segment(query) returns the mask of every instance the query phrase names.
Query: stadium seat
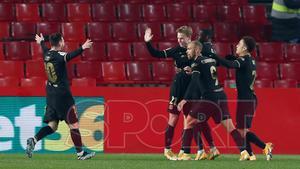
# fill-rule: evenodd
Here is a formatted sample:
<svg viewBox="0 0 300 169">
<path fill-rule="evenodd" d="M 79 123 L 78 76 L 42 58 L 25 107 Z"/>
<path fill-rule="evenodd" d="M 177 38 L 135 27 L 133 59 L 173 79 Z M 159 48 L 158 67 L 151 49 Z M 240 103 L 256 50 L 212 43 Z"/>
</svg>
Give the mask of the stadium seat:
<svg viewBox="0 0 300 169">
<path fill-rule="evenodd" d="M 68 41 L 64 43 L 66 44 L 65 45 L 63 51 L 66 52 L 71 52 L 79 48 L 79 43 L 77 42 Z M 81 60 L 80 56 L 79 56 L 75 58 L 74 58 L 69 62 L 74 63 L 75 63 Z"/>
<path fill-rule="evenodd" d="M 104 82 L 109 83 L 129 83 L 131 82 L 127 81 L 126 76 L 125 67 L 125 63 L 123 62 L 101 62 L 102 74 L 102 75 Z M 132 81 L 131 83 L 133 83 Z"/>
<path fill-rule="evenodd" d="M 37 23 L 36 25 L 37 29 L 36 27 L 36 32 L 37 34 L 41 33 L 45 36 L 46 35 L 50 35 L 57 32 L 61 32 L 61 24 L 56 22 L 39 22 L 41 23 Z"/>
<path fill-rule="evenodd" d="M 128 22 L 114 22 L 113 24 L 112 22 L 112 27 L 113 33 L 112 31 L 112 36 L 115 41 L 137 41 L 138 39 L 137 34 L 137 30 L 136 25 Z"/>
<path fill-rule="evenodd" d="M 45 68 L 43 60 L 29 60 L 25 62 L 26 68 L 25 72 L 26 72 L 25 74 L 27 78 L 34 77 L 41 77 L 45 79 L 47 77 L 45 72 Z"/>
<path fill-rule="evenodd" d="M 12 37 L 15 39 L 34 39 L 34 37 L 36 33 L 36 27 L 35 23 L 31 22 L 13 22 L 12 24 L 11 22 L 11 27 Z"/>
<path fill-rule="evenodd" d="M 122 3 L 117 6 L 118 10 L 119 20 L 123 22 L 134 21 L 142 21 L 141 8 L 142 7 L 138 4 L 130 4 Z"/>
<path fill-rule="evenodd" d="M 299 62 L 300 60 L 300 44 L 287 44 L 286 49 L 286 58 L 288 62 Z"/>
<path fill-rule="evenodd" d="M 130 43 L 118 42 L 110 42 L 112 43 L 107 43 L 107 52 L 108 60 L 113 61 L 120 61 L 131 60 L 131 47 Z"/>
<path fill-rule="evenodd" d="M 123 2 L 133 4 L 143 4 L 147 3 L 147 0 L 123 0 Z"/>
<path fill-rule="evenodd" d="M 153 74 L 152 72 L 153 78 L 153 80 L 157 82 L 164 83 L 170 83 L 173 79 L 175 74 L 175 70 L 174 63 L 171 61 L 154 61 L 153 63 L 152 61 L 152 66 Z"/>
<path fill-rule="evenodd" d="M 142 6 L 143 16 L 144 21 L 151 22 L 155 21 L 158 22 L 166 21 L 167 19 L 166 13 L 165 6 L 157 4 L 145 4 Z"/>
<path fill-rule="evenodd" d="M 127 65 L 127 74 L 128 80 L 133 81 L 136 83 L 151 83 L 152 81 L 151 73 L 150 69 L 150 65 L 149 62 L 141 61 L 137 61 L 133 62 L 128 62 Z"/>
<path fill-rule="evenodd" d="M 281 79 L 293 79 L 298 81 L 299 84 L 300 82 L 300 75 L 299 77 L 300 71 L 300 63 L 286 63 L 278 65 L 280 66 L 280 75 Z"/>
<path fill-rule="evenodd" d="M 191 27 L 193 31 L 192 39 L 197 39 L 199 35 L 200 30 L 204 29 L 208 29 L 212 30 L 212 25 L 210 23 L 206 22 L 190 22 L 186 24 Z"/>
<path fill-rule="evenodd" d="M 144 34 L 147 27 L 151 28 L 153 36 L 152 41 L 161 41 L 163 39 L 162 34 L 161 27 L 160 23 L 154 22 L 141 22 L 137 24 L 138 34 L 139 39 L 143 41 L 144 39 Z"/>
<path fill-rule="evenodd" d="M 263 80 L 261 79 L 275 80 L 279 78 L 279 69 L 277 64 L 264 62 L 257 62 L 256 65 L 257 79 Z"/>
<path fill-rule="evenodd" d="M 197 4 L 200 2 L 197 0 L 183 0 L 185 1 L 179 0 L 175 0 L 175 3 L 190 4 Z"/>
<path fill-rule="evenodd" d="M 5 51 L 6 59 L 9 60 L 26 60 L 31 59 L 30 50 L 30 46 L 29 42 L 19 42 L 15 41 L 13 42 L 5 42 Z"/>
<path fill-rule="evenodd" d="M 78 22 L 75 22 L 71 23 L 62 23 L 62 33 L 66 41 L 78 41 L 82 42 L 85 41 L 86 37 L 85 36 L 85 24 L 83 23 Z"/>
<path fill-rule="evenodd" d="M 24 63 L 20 61 L 0 61 L 0 77 L 11 76 L 17 77 L 20 78 L 24 77 Z"/>
<path fill-rule="evenodd" d="M 273 81 L 271 80 L 264 79 L 260 80 L 255 80 L 255 82 L 254 87 L 257 88 L 273 88 Z"/>
<path fill-rule="evenodd" d="M 201 3 L 205 5 L 224 5 L 224 1 L 222 0 L 202 0 Z"/>
<path fill-rule="evenodd" d="M 171 3 L 174 1 L 172 0 L 151 0 L 151 3 L 162 4 Z"/>
<path fill-rule="evenodd" d="M 72 62 L 68 62 L 67 65 L 67 75 L 70 82 L 71 82 L 71 79 L 76 77 L 76 75 L 75 71 L 76 73 L 75 68 L 75 63 Z"/>
<path fill-rule="evenodd" d="M 217 43 L 213 43 L 213 48 L 215 49 L 216 53 L 217 54 L 222 57 L 225 57 L 227 55 L 232 54 L 231 45 L 230 43 L 226 43 L 216 42 Z"/>
<path fill-rule="evenodd" d="M 91 21 L 91 13 L 90 4 L 86 3 L 71 3 L 67 4 L 67 11 L 68 21 L 71 22 L 87 22 Z"/>
<path fill-rule="evenodd" d="M 173 22 L 168 22 L 170 23 L 164 23 L 162 24 L 163 30 L 163 35 L 165 39 L 165 41 L 177 41 L 177 36 L 176 29 L 178 29 L 181 25 L 182 27 L 182 24 Z"/>
<path fill-rule="evenodd" d="M 39 6 L 40 5 L 36 4 L 17 3 L 16 6 L 16 17 L 17 21 L 29 21 L 36 22 L 40 21 L 39 10 Z"/>
<path fill-rule="evenodd" d="M 0 41 L 1 41 L 10 37 L 10 24 L 7 22 L 0 22 L 0 29 L 1 27 L 0 36 Z"/>
<path fill-rule="evenodd" d="M 234 69 L 228 69 L 228 79 L 232 80 L 236 79 L 236 70 Z"/>
<path fill-rule="evenodd" d="M 139 61 L 146 60 L 151 61 L 149 60 L 154 60 L 157 58 L 152 57 L 147 48 L 145 42 L 134 42 L 132 43 L 133 47 L 133 54 L 134 60 L 138 61 L 139 59 Z"/>
<path fill-rule="evenodd" d="M 91 4 L 92 10 L 92 15 L 93 21 L 96 21 L 101 22 L 106 21 L 113 22 L 117 20 L 117 15 L 116 17 L 117 12 L 114 3 L 94 3 L 96 4 Z"/>
<path fill-rule="evenodd" d="M 219 21 L 226 22 L 232 22 L 237 23 L 241 22 L 241 11 L 239 6 L 237 5 L 220 5 L 222 6 L 217 6 L 217 16 Z"/>
<path fill-rule="evenodd" d="M 65 4 L 63 3 L 45 3 L 41 4 L 41 11 L 43 21 L 56 22 L 65 22 L 67 17 L 66 12 Z"/>
<path fill-rule="evenodd" d="M 274 87 L 277 88 L 297 88 L 297 80 L 289 79 L 285 79 L 287 80 L 275 80 L 274 83 Z"/>
<path fill-rule="evenodd" d="M 224 84 L 224 82 L 227 78 L 227 71 L 228 69 L 224 67 L 217 67 L 217 74 L 218 80 L 220 84 Z"/>
<path fill-rule="evenodd" d="M 31 55 L 33 60 L 42 60 L 43 58 L 43 52 L 41 46 L 35 42 L 30 42 L 30 47 Z M 49 42 L 46 42 L 46 45 L 49 49 L 50 47 Z"/>
<path fill-rule="evenodd" d="M 44 87 L 46 84 L 46 79 L 41 77 L 33 77 L 29 78 L 22 78 L 21 81 L 21 87 Z"/>
<path fill-rule="evenodd" d="M 18 87 L 20 82 L 19 83 L 19 78 L 15 77 L 0 77 L 0 87 Z"/>
<path fill-rule="evenodd" d="M 90 22 L 88 23 L 87 24 L 87 36 L 89 39 L 90 37 L 92 41 L 111 41 L 112 39 L 110 25 L 109 23 L 99 22 Z"/>
<path fill-rule="evenodd" d="M 82 58 L 81 58 L 82 60 L 95 61 L 102 61 L 107 60 L 106 55 L 106 50 L 105 43 L 99 42 L 93 42 L 93 44 L 91 48 L 87 50 L 85 50 L 82 54 Z"/>
<path fill-rule="evenodd" d="M 192 13 L 191 6 L 187 4 L 173 3 L 171 3 L 166 5 L 167 11 L 167 16 L 169 21 L 172 22 L 178 22 L 183 21 L 185 22 L 192 21 Z"/>
<path fill-rule="evenodd" d="M 192 6 L 193 10 L 193 15 L 195 23 L 196 22 L 208 22 L 212 23 L 216 21 L 217 19 L 217 15 L 216 6 L 214 5 L 194 5 Z"/>
<path fill-rule="evenodd" d="M 86 77 L 98 79 L 102 79 L 101 64 L 100 62 L 94 61 L 93 62 L 89 61 L 81 61 L 76 64 L 77 76 L 75 77 L 81 78 Z"/>
<path fill-rule="evenodd" d="M 228 79 L 224 81 L 224 87 L 227 88 L 236 88 L 236 81 L 232 79 L 230 80 Z"/>
<path fill-rule="evenodd" d="M 272 42 L 268 43 L 260 43 L 258 44 L 259 50 L 259 55 L 258 60 L 261 61 L 271 62 L 282 63 L 284 60 L 284 44 L 280 43 Z"/>
<path fill-rule="evenodd" d="M 96 87 L 96 79 L 92 78 L 88 78 L 84 77 L 85 78 L 73 78 L 72 81 L 72 87 Z"/>
<path fill-rule="evenodd" d="M 5 52 L 3 47 L 3 43 L 1 41 L 0 43 L 0 60 L 4 60 L 5 58 Z"/>
<path fill-rule="evenodd" d="M 266 24 L 268 22 L 267 18 L 267 14 L 266 9 L 264 5 L 244 5 L 243 7 L 242 5 L 243 17 L 245 23 L 249 23 Z"/>
<path fill-rule="evenodd" d="M 1 1 L 0 6 L 0 22 L 7 21 L 12 22 L 10 21 L 15 21 L 15 19 L 14 4 L 12 3 L 2 3 Z"/>
<path fill-rule="evenodd" d="M 226 22 L 217 22 L 213 24 L 214 32 L 214 40 L 220 42 L 237 42 L 239 37 L 239 26 L 236 24 L 234 24 Z M 233 32 L 235 33 L 232 33 Z"/>
<path fill-rule="evenodd" d="M 248 5 L 248 0 L 224 0 L 224 3 L 227 5 L 240 5 L 238 6 L 244 5 Z"/>
</svg>

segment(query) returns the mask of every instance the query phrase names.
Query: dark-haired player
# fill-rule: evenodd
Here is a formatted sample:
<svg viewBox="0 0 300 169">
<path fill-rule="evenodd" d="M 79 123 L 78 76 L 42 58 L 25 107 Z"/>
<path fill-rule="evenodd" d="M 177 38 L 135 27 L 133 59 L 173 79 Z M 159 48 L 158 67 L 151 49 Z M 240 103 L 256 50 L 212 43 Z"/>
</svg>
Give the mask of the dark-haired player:
<svg viewBox="0 0 300 169">
<path fill-rule="evenodd" d="M 219 63 L 227 67 L 236 69 L 236 83 L 238 96 L 238 100 L 236 116 L 236 126 L 241 134 L 242 136 L 246 138 L 246 144 L 248 153 L 251 155 L 249 160 L 256 160 L 256 158 L 252 151 L 250 143 L 253 143 L 262 149 L 264 154 L 266 155 L 267 160 L 271 160 L 272 156 L 273 143 L 265 143 L 259 139 L 254 132 L 250 131 L 251 126 L 254 113 L 256 109 L 257 105 L 257 98 L 255 94 L 253 85 L 255 81 L 256 75 L 256 66 L 254 58 L 249 54 L 255 49 L 256 45 L 255 39 L 249 36 L 244 36 L 239 42 L 236 47 L 237 58 L 233 57 L 234 56 L 228 57 L 232 60 L 228 60 L 218 57 L 216 54 L 211 56 L 220 62 Z"/>
<path fill-rule="evenodd" d="M 86 49 L 90 48 L 92 44 L 91 40 L 87 40 L 83 45 L 76 50 L 69 53 L 63 52 L 64 44 L 64 39 L 60 33 L 55 33 L 49 36 L 51 47 L 51 49 L 48 49 L 45 44 L 43 35 L 41 34 L 35 36 L 36 42 L 41 45 L 43 52 L 43 58 L 46 72 L 48 78 L 46 86 L 46 100 L 47 104 L 45 113 L 43 121 L 48 124 L 40 129 L 38 133 L 32 138 L 27 139 L 27 144 L 26 153 L 30 159 L 36 143 L 40 140 L 56 131 L 60 120 L 64 120 L 68 125 L 70 129 L 70 134 L 76 150 L 77 154 L 78 160 L 85 160 L 91 158 L 96 154 L 93 152 L 89 153 L 83 150 L 82 145 L 81 135 L 79 130 L 79 126 L 77 114 L 74 100 L 71 93 L 67 75 L 66 61 L 67 62 L 79 55 Z"/>
</svg>

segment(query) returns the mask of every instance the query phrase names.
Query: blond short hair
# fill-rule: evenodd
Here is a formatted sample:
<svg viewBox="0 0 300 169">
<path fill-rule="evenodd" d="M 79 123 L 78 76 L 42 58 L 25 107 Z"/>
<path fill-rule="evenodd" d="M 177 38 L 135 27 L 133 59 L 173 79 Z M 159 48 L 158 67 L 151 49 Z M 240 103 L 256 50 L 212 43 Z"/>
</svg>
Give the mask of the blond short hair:
<svg viewBox="0 0 300 169">
<path fill-rule="evenodd" d="M 189 26 L 185 26 L 187 25 L 183 26 L 182 26 L 177 29 L 176 30 L 177 33 L 181 33 L 187 36 L 187 37 L 191 37 L 193 33 L 192 28 Z"/>
<path fill-rule="evenodd" d="M 194 47 L 198 47 L 201 51 L 203 47 L 203 45 L 198 41 L 192 41 L 187 44 L 189 45 L 194 45 Z"/>
</svg>

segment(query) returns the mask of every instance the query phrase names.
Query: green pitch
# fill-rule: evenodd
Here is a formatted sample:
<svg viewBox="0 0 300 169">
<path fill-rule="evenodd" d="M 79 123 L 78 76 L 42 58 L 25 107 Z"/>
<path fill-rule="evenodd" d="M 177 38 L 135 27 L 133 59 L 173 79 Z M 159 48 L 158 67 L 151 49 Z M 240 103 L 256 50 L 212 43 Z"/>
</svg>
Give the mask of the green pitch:
<svg viewBox="0 0 300 169">
<path fill-rule="evenodd" d="M 0 154 L 0 169 L 71 169 L 125 169 L 170 169 L 174 168 L 189 169 L 208 169 L 206 168 L 215 169 L 300 169 L 300 155 L 275 155 L 272 161 L 265 161 L 264 156 L 257 155 L 257 161 L 250 161 L 238 162 L 239 155 L 223 155 L 212 161 L 169 161 L 159 154 L 96 154 L 96 157 L 90 160 L 82 161 L 77 161 L 75 155 L 69 154 L 34 154 L 33 158 L 29 159 L 23 154 Z"/>
</svg>

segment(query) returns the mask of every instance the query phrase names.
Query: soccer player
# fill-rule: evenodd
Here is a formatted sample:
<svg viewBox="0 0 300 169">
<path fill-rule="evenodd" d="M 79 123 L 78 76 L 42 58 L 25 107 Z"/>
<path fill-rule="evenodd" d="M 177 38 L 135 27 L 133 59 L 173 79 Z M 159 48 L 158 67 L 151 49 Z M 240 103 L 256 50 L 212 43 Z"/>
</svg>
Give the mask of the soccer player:
<svg viewBox="0 0 300 169">
<path fill-rule="evenodd" d="M 92 44 L 91 40 L 87 40 L 83 45 L 76 50 L 72 52 L 68 53 L 62 51 L 64 47 L 64 39 L 60 33 L 55 33 L 49 36 L 51 47 L 51 49 L 48 49 L 45 44 L 43 35 L 41 34 L 35 36 L 36 42 L 41 45 L 43 52 L 43 57 L 45 68 L 48 78 L 46 86 L 46 100 L 47 104 L 43 121 L 48 124 L 40 129 L 38 133 L 34 137 L 27 139 L 27 144 L 26 153 L 30 159 L 36 143 L 48 135 L 54 133 L 57 129 L 59 121 L 63 120 L 69 125 L 71 137 L 76 149 L 78 160 L 84 160 L 92 158 L 95 154 L 95 152 L 90 153 L 83 150 L 82 145 L 81 135 L 79 129 L 78 117 L 75 106 L 74 100 L 71 93 L 67 75 L 66 63 L 72 59 L 79 55 L 86 49 L 90 48 Z"/>
<path fill-rule="evenodd" d="M 199 41 L 193 41 L 188 44 L 187 49 L 187 56 L 195 61 L 192 65 L 192 74 L 191 81 L 183 99 L 178 105 L 178 111 L 182 110 L 186 113 L 188 113 L 188 115 L 184 125 L 183 140 L 184 155 L 178 160 L 191 160 L 190 153 L 190 148 L 192 136 L 192 127 L 199 123 L 206 123 L 211 116 L 217 124 L 221 123 L 231 135 L 236 143 L 239 147 L 241 154 L 240 161 L 247 160 L 249 156 L 248 152 L 244 149 L 244 140 L 243 138 L 233 124 L 228 110 L 227 99 L 222 87 L 220 87 L 217 76 L 216 61 L 217 60 L 201 55 L 202 45 Z M 202 99 L 195 102 L 188 102 L 195 89 L 195 86 L 199 87 L 201 93 Z M 184 106 L 187 102 L 188 104 Z"/>
<path fill-rule="evenodd" d="M 145 30 L 144 40 L 146 44 L 148 50 L 153 57 L 162 58 L 172 57 L 174 59 L 175 65 L 177 72 L 172 83 L 170 91 L 170 100 L 168 109 L 169 115 L 168 125 L 165 134 L 165 147 L 164 154 L 168 160 L 177 160 L 177 156 L 173 153 L 171 149 L 171 145 L 174 133 L 174 129 L 178 121 L 179 115 L 180 113 L 177 109 L 177 105 L 182 99 L 190 80 L 190 76 L 189 74 L 191 61 L 186 55 L 186 51 L 187 43 L 191 42 L 192 30 L 189 26 L 182 26 L 176 30 L 178 42 L 178 46 L 161 51 L 156 49 L 151 45 L 151 41 L 153 37 L 150 27 Z M 201 138 L 198 131 L 204 128 L 203 133 L 211 148 L 211 153 L 209 157 L 212 159 L 219 154 L 219 152 L 214 145 L 212 137 L 210 128 L 206 122 L 200 125 L 202 126 L 196 125 L 194 131 L 194 136 L 197 143 L 199 151 L 198 151 L 196 156 L 196 160 L 201 160 L 207 158 L 207 155 L 204 150 Z M 179 153 L 179 157 L 182 153 Z"/>
<path fill-rule="evenodd" d="M 236 58 L 232 56 L 226 58 L 234 60 L 229 60 L 221 58 L 216 55 L 212 57 L 219 61 L 219 63 L 227 67 L 228 68 L 232 68 L 236 69 L 236 82 L 238 97 L 238 102 L 236 116 L 236 126 L 241 134 L 246 138 L 247 151 L 251 156 L 249 160 L 256 160 L 256 158 L 252 151 L 250 143 L 253 143 L 262 149 L 264 154 L 266 155 L 267 160 L 271 160 L 272 156 L 273 143 L 265 143 L 259 139 L 257 135 L 254 132 L 250 131 L 251 126 L 254 113 L 257 106 L 257 98 L 255 94 L 253 86 L 255 81 L 256 75 L 256 66 L 254 58 L 249 54 L 255 49 L 256 43 L 253 37 L 248 36 L 244 36 L 239 42 L 236 47 L 236 53 L 238 57 Z"/>
</svg>

